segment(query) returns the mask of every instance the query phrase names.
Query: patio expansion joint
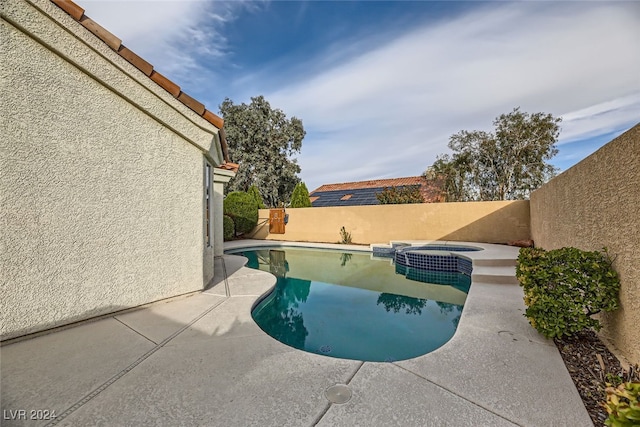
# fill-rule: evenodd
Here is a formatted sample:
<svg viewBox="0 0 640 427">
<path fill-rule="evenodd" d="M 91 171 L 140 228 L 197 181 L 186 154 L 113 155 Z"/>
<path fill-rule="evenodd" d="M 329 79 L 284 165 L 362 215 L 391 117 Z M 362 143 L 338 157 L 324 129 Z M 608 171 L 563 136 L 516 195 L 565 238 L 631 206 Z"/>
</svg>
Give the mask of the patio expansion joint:
<svg viewBox="0 0 640 427">
<path fill-rule="evenodd" d="M 158 343 L 151 339 L 132 327 L 121 320 L 116 316 L 113 316 L 113 319 L 117 321 L 132 331 L 149 341 L 155 345 L 158 345 Z"/>
<path fill-rule="evenodd" d="M 313 421 L 311 425 L 312 426 L 316 426 L 324 417 L 329 410 L 334 404 L 335 403 L 328 402 L 323 409 L 319 414 Z M 344 384 L 349 385 L 353 379 L 365 363 L 363 360 L 357 367 L 354 371 L 348 378 Z"/>
<path fill-rule="evenodd" d="M 396 364 L 397 363 L 391 363 L 396 367 L 405 371 L 449 393 L 479 408 L 507 421 L 512 424 L 521 427 L 525 427 L 524 425 L 518 422 L 508 418 L 503 415 L 498 413 L 491 409 L 486 407 L 455 392 L 442 385 L 430 380 L 423 376 L 406 368 Z"/>
<path fill-rule="evenodd" d="M 205 310 L 188 323 L 141 356 L 136 360 L 118 373 L 89 393 L 73 405 L 67 409 L 49 423 L 44 426 L 47 427 L 56 425 L 77 410 L 94 398 L 129 372 L 167 344 L 172 340 L 227 300 L 228 298 L 223 299 Z"/>
</svg>

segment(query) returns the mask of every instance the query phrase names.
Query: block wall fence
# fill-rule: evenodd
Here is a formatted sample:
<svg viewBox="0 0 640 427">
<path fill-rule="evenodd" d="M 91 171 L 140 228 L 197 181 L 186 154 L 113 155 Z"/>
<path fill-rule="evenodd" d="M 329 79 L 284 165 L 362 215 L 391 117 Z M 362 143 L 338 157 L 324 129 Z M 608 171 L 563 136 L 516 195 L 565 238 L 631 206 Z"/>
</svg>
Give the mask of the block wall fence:
<svg viewBox="0 0 640 427">
<path fill-rule="evenodd" d="M 621 279 L 620 310 L 600 316 L 604 325 L 601 333 L 630 363 L 640 363 L 640 141 L 640 123 L 579 163 L 553 179 L 531 195 L 531 233 L 536 245 L 545 249 L 550 249 L 571 246 L 586 250 L 599 250 L 606 246 L 615 259 L 613 264 Z"/>
<path fill-rule="evenodd" d="M 510 241 L 530 238 L 529 201 L 498 201 L 494 202 L 441 203 L 308 208 L 286 209 L 289 216 L 285 234 L 270 234 L 268 225 L 269 209 L 259 210 L 260 223 L 252 237 L 260 239 L 337 243 L 340 239 L 340 230 L 342 226 L 350 233 L 354 244 L 387 243 L 391 240 L 434 240 L 471 241 L 491 243 L 506 243 Z"/>
</svg>

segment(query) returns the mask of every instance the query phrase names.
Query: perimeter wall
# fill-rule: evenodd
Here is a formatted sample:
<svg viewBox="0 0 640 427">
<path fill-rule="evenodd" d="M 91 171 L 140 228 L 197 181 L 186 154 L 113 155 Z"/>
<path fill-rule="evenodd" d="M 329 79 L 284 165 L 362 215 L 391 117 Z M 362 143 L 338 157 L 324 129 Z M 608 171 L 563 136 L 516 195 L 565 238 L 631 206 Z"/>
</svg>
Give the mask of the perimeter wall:
<svg viewBox="0 0 640 427">
<path fill-rule="evenodd" d="M 640 123 L 576 165 L 547 183 L 531 195 L 531 233 L 537 247 L 549 249 L 571 246 L 586 250 L 599 250 L 606 246 L 615 260 L 613 266 L 621 279 L 620 309 L 612 313 L 607 313 L 601 316 L 604 326 L 601 333 L 630 363 L 640 363 L 640 177 Z"/>
<path fill-rule="evenodd" d="M 354 244 L 388 243 L 392 240 L 437 240 L 470 241 L 490 243 L 506 243 L 513 240 L 530 239 L 529 201 L 497 201 L 491 202 L 440 203 L 309 208 L 286 209 L 289 218 L 285 234 L 270 234 L 268 223 L 269 209 L 260 210 L 259 218 L 261 224 L 255 232 L 253 238 L 264 239 L 335 243 L 341 240 L 340 231 L 342 226 L 350 233 Z"/>
</svg>

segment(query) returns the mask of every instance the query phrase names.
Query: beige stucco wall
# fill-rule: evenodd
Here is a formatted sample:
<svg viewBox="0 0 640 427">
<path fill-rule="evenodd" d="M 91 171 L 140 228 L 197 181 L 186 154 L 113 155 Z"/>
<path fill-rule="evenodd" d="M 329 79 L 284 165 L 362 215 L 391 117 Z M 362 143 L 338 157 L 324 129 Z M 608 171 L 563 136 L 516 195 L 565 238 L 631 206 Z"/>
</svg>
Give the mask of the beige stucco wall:
<svg viewBox="0 0 640 427">
<path fill-rule="evenodd" d="M 340 207 L 306 208 L 286 209 L 289 216 L 285 234 L 268 234 L 268 224 L 260 226 L 255 232 L 255 238 L 264 239 L 300 241 L 327 242 L 334 243 L 340 240 L 340 230 L 343 225 L 352 236 L 353 242 L 361 244 L 380 243 L 387 243 L 392 240 L 438 240 L 469 241 L 493 243 L 505 243 L 509 241 L 530 238 L 529 223 L 529 201 L 497 201 L 492 202 L 442 203 Z M 260 219 L 268 219 L 270 210 L 260 210 Z"/>
<path fill-rule="evenodd" d="M 221 163 L 217 129 L 176 100 L 49 1 L 3 1 L 0 34 L 1 133 L 0 146 L 0 245 L 2 299 L 0 297 L 1 339 L 5 339 L 200 289 L 207 280 L 205 262 L 213 263 L 213 248 L 205 248 L 203 232 L 203 171 L 205 155 L 214 164 Z"/>
<path fill-rule="evenodd" d="M 532 234 L 537 246 L 549 249 L 571 246 L 586 250 L 598 250 L 606 246 L 615 258 L 614 267 L 619 274 L 621 282 L 620 298 L 621 308 L 616 312 L 602 316 L 604 324 L 603 335 L 611 340 L 624 357 L 634 363 L 640 363 L 640 216 L 638 209 L 640 201 L 640 123 L 581 162 L 555 178 L 531 195 L 531 222 Z"/>
</svg>

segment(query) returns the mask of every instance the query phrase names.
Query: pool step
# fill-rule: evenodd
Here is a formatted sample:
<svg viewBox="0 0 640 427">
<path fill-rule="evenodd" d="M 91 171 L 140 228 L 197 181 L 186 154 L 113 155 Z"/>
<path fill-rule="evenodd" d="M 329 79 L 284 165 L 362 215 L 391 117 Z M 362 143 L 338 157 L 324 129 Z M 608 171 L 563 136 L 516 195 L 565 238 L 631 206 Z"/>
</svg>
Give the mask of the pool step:
<svg viewBox="0 0 640 427">
<path fill-rule="evenodd" d="M 515 275 L 515 266 L 478 266 L 474 265 L 472 276 L 472 281 L 477 282 L 497 284 L 518 285 L 519 283 Z"/>
<path fill-rule="evenodd" d="M 481 267 L 515 267 L 517 264 L 517 260 L 513 258 L 493 258 L 483 259 L 479 257 L 475 257 L 473 261 L 474 268 Z"/>
</svg>

